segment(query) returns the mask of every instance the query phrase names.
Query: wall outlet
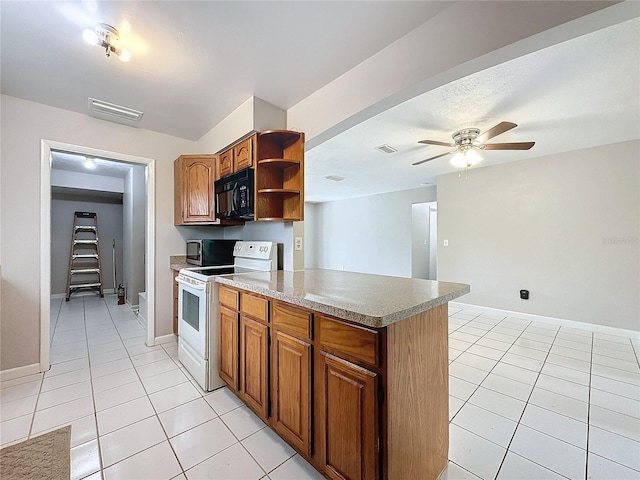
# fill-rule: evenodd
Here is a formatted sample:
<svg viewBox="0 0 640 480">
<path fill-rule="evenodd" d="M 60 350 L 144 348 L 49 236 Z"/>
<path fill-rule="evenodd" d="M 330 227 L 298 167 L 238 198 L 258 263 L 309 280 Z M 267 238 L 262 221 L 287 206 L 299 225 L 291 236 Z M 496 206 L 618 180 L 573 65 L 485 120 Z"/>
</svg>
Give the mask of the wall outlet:
<svg viewBox="0 0 640 480">
<path fill-rule="evenodd" d="M 294 249 L 298 251 L 301 251 L 302 249 L 303 241 L 302 237 L 295 237 L 295 244 Z"/>
<path fill-rule="evenodd" d="M 446 240 L 443 240 L 443 245 L 444 247 L 448 247 L 449 244 L 448 239 L 444 239 Z"/>
<path fill-rule="evenodd" d="M 528 300 L 529 298 L 529 291 L 524 289 L 522 290 L 520 290 L 520 298 L 524 300 Z"/>
</svg>

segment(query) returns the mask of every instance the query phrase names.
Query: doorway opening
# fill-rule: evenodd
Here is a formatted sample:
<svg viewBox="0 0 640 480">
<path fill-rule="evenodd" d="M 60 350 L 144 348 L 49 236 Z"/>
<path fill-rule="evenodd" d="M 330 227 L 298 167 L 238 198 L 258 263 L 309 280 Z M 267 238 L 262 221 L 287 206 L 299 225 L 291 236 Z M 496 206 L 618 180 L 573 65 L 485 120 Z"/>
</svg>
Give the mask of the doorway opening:
<svg viewBox="0 0 640 480">
<path fill-rule="evenodd" d="M 422 203 L 412 204 L 412 238 L 411 261 L 412 278 L 417 278 L 433 280 L 437 280 L 437 202 L 426 202 Z"/>
<path fill-rule="evenodd" d="M 102 280 L 104 294 L 111 294 L 120 282 L 127 285 L 127 303 L 134 308 L 138 305 L 138 293 L 142 291 L 145 299 L 139 303 L 146 308 L 145 322 L 147 346 L 155 344 L 154 311 L 154 267 L 155 263 L 154 242 L 154 222 L 155 160 L 44 140 L 41 150 L 41 268 L 40 299 L 41 309 L 40 370 L 47 371 L 50 365 L 50 336 L 51 332 L 50 299 L 66 291 L 69 251 L 74 210 L 97 210 L 103 273 Z"/>
</svg>

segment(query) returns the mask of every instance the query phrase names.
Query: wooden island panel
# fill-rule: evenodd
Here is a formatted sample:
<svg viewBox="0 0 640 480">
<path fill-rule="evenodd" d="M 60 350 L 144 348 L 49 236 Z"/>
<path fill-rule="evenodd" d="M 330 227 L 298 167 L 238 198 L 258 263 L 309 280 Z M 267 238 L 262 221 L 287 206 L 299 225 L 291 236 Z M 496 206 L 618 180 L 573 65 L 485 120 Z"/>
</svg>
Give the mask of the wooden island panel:
<svg viewBox="0 0 640 480">
<path fill-rule="evenodd" d="M 448 305 L 444 304 L 387 327 L 387 391 L 386 395 L 388 422 L 387 442 L 388 454 L 388 479 L 436 478 L 447 465 L 449 440 L 448 399 Z"/>
</svg>

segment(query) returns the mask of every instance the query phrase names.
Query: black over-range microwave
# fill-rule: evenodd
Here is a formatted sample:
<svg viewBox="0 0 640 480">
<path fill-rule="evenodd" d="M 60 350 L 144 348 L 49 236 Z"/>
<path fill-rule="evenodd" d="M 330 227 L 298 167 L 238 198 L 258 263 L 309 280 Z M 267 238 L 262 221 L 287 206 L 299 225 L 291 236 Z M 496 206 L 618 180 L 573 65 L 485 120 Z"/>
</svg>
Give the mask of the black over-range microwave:
<svg viewBox="0 0 640 480">
<path fill-rule="evenodd" d="M 214 185 L 216 201 L 217 218 L 254 220 L 254 170 L 249 167 L 220 179 L 215 181 Z"/>
</svg>

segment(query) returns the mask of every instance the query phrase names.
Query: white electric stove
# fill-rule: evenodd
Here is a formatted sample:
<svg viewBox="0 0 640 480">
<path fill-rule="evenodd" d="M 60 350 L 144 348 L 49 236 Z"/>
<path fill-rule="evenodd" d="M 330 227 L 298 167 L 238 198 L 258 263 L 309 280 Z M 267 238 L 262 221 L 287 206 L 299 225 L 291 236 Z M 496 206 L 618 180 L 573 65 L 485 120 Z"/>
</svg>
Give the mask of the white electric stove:
<svg viewBox="0 0 640 480">
<path fill-rule="evenodd" d="M 234 264 L 209 267 L 192 267 L 181 269 L 176 279 L 179 288 L 178 303 L 178 359 L 206 392 L 223 386 L 224 382 L 218 377 L 218 306 L 217 289 L 214 283 L 215 277 L 219 275 L 278 270 L 278 246 L 275 242 L 252 241 L 238 241 L 233 249 Z"/>
</svg>

